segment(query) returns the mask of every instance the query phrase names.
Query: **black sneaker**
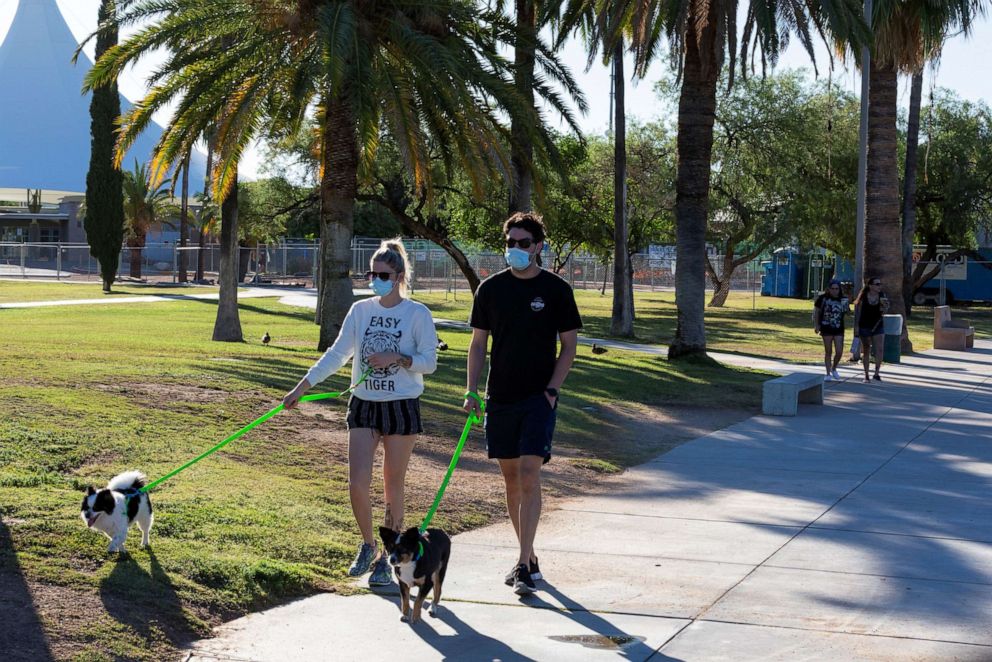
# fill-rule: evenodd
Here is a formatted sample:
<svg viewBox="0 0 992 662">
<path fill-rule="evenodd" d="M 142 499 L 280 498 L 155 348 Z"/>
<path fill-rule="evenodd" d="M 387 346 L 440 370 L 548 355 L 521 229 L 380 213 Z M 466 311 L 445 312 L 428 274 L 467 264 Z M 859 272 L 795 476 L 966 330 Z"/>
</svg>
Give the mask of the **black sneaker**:
<svg viewBox="0 0 992 662">
<path fill-rule="evenodd" d="M 876 373 L 875 375 L 874 373 L 873 379 L 876 381 L 882 381 L 880 375 Z"/>
<path fill-rule="evenodd" d="M 530 578 L 535 581 L 542 580 L 544 579 L 539 567 L 538 561 L 535 557 L 535 560 L 531 561 L 529 565 Z M 504 581 L 505 585 L 513 587 L 516 579 L 515 576 L 517 566 L 514 566 L 509 573 L 505 576 Z"/>
<path fill-rule="evenodd" d="M 534 593 L 536 590 L 536 586 L 531 576 L 527 565 L 523 564 L 519 564 L 514 572 L 514 582 L 513 586 L 514 592 L 518 595 L 525 595 Z"/>
</svg>

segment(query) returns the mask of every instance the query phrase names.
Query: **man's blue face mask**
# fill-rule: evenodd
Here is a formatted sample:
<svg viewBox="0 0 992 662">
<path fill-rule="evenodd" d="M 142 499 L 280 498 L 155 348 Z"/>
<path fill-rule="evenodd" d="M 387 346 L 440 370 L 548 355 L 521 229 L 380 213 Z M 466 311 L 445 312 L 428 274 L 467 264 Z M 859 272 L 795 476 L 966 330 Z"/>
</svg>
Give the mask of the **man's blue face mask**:
<svg viewBox="0 0 992 662">
<path fill-rule="evenodd" d="M 530 266 L 532 255 L 525 250 L 514 247 L 506 250 L 505 255 L 506 262 L 512 269 L 521 271 L 526 269 Z"/>
</svg>

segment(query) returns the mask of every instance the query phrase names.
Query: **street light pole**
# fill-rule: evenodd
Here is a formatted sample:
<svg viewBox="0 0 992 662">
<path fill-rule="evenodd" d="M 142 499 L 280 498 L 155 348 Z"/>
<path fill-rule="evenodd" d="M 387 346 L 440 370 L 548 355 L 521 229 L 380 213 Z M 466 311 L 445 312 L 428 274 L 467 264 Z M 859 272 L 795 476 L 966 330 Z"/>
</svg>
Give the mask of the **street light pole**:
<svg viewBox="0 0 992 662">
<path fill-rule="evenodd" d="M 867 151 L 868 135 L 868 110 L 869 92 L 870 48 L 866 46 L 862 48 L 861 69 L 861 84 L 858 173 L 856 239 L 855 270 L 855 292 L 859 291 L 864 282 L 864 248 L 866 204 Z M 867 25 L 872 26 L 872 0 L 864 0 L 864 15 Z"/>
</svg>

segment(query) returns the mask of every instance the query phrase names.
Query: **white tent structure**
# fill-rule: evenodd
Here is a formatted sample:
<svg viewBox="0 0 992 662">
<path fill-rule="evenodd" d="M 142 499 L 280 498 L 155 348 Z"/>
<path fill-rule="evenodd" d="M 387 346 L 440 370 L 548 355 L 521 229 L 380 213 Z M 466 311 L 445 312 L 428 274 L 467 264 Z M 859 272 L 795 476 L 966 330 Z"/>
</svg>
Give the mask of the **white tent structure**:
<svg viewBox="0 0 992 662">
<path fill-rule="evenodd" d="M 61 13 L 55 0 L 19 0 L 16 13 L 6 37 L 0 45 L 0 200 L 25 200 L 25 189 L 41 189 L 47 192 L 79 193 L 84 192 L 90 154 L 90 95 L 81 94 L 83 80 L 93 63 L 82 53 L 74 66 L 71 61 L 78 44 Z M 121 166 L 127 170 L 133 168 L 135 160 L 147 163 L 162 130 L 158 125 L 152 125 L 136 142 Z M 205 157 L 195 152 L 190 170 L 190 192 L 202 191 L 205 169 Z M 122 112 L 132 105 L 121 95 Z"/>
</svg>

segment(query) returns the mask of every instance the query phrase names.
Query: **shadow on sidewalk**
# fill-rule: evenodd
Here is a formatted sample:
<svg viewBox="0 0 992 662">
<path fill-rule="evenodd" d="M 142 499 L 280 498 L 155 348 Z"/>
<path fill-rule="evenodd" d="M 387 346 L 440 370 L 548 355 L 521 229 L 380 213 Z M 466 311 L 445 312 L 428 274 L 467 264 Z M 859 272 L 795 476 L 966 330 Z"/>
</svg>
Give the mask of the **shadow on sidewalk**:
<svg viewBox="0 0 992 662">
<path fill-rule="evenodd" d="M 414 625 L 407 625 L 411 631 L 432 647 L 442 656 L 441 660 L 456 660 L 465 659 L 467 651 L 471 650 L 473 659 L 499 660 L 501 662 L 528 662 L 533 659 L 517 652 L 503 642 L 479 632 L 459 618 L 451 608 L 451 603 L 443 600 L 437 617 L 431 617 L 427 611 L 430 600 L 424 602 L 422 621 Z M 372 593 L 395 604 L 400 600 L 399 592 L 395 584 L 385 590 L 377 590 Z M 433 628 L 432 621 L 439 621 L 450 627 L 455 631 L 454 635 L 443 635 Z"/>
</svg>

